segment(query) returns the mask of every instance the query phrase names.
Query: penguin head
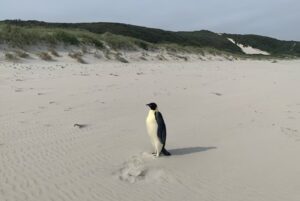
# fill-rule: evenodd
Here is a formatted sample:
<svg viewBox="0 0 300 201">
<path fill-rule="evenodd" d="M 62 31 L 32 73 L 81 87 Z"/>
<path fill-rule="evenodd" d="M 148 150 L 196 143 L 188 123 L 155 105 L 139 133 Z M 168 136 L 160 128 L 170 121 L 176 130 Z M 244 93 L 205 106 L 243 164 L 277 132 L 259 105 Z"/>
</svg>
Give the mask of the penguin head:
<svg viewBox="0 0 300 201">
<path fill-rule="evenodd" d="M 156 110 L 157 108 L 157 107 L 156 103 L 152 103 L 154 102 L 147 104 L 146 105 L 150 107 L 151 110 Z"/>
</svg>

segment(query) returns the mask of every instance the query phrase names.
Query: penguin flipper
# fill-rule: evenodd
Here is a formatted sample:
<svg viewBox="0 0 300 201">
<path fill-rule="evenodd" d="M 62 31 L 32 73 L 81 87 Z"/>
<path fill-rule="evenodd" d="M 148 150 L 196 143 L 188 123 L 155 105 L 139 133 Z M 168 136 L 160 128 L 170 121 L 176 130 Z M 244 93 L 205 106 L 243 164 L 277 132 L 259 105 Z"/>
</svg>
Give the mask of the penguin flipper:
<svg viewBox="0 0 300 201">
<path fill-rule="evenodd" d="M 162 114 L 158 111 L 156 111 L 155 114 L 155 118 L 157 122 L 158 127 L 157 131 L 157 135 L 161 143 L 162 144 L 164 145 L 166 141 L 166 128 Z"/>
</svg>

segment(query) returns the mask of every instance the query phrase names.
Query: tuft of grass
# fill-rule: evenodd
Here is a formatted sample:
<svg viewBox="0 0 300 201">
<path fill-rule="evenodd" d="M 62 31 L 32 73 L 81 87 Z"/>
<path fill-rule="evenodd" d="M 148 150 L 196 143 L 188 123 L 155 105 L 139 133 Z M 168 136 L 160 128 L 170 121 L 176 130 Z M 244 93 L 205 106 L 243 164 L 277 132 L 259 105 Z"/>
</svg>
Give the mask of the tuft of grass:
<svg viewBox="0 0 300 201">
<path fill-rule="evenodd" d="M 75 58 L 81 57 L 84 55 L 80 52 L 70 52 L 68 55 L 72 58 L 77 59 Z"/>
<path fill-rule="evenodd" d="M 18 58 L 15 54 L 11 53 L 5 53 L 5 56 L 6 60 L 13 61 L 17 61 L 18 59 Z"/>
<path fill-rule="evenodd" d="M 158 60 L 163 61 L 167 61 L 167 57 L 166 59 L 162 54 L 160 54 L 156 56 Z"/>
<path fill-rule="evenodd" d="M 87 63 L 84 59 L 80 57 L 81 58 L 77 58 L 77 60 L 78 62 L 83 64 L 87 64 Z"/>
<path fill-rule="evenodd" d="M 88 53 L 88 48 L 86 46 L 82 46 L 81 49 L 81 50 L 83 53 L 84 54 Z"/>
<path fill-rule="evenodd" d="M 172 52 L 169 52 L 169 56 L 170 55 L 179 59 L 181 59 L 185 61 L 188 61 L 188 57 L 187 56 L 183 56 Z"/>
<path fill-rule="evenodd" d="M 87 62 L 82 58 L 83 54 L 84 53 L 78 52 L 70 52 L 68 55 L 72 58 L 78 61 L 79 63 L 86 64 Z"/>
<path fill-rule="evenodd" d="M 199 54 L 204 57 L 205 56 L 205 52 L 202 50 L 198 52 L 200 53 Z"/>
<path fill-rule="evenodd" d="M 106 58 L 106 59 L 110 60 L 111 58 L 111 54 L 110 50 L 106 49 L 104 50 L 104 54 Z"/>
<path fill-rule="evenodd" d="M 143 56 L 138 57 L 142 60 L 147 61 L 147 58 Z"/>
<path fill-rule="evenodd" d="M 188 61 L 188 57 L 186 56 L 177 55 L 177 57 L 184 60 L 184 61 Z"/>
<path fill-rule="evenodd" d="M 47 61 L 51 61 L 52 59 L 51 55 L 47 52 L 41 52 L 37 54 L 39 55 L 38 56 L 43 60 Z"/>
<path fill-rule="evenodd" d="M 29 54 L 24 51 L 18 50 L 14 52 L 17 54 L 16 55 L 21 58 L 28 58 L 29 56 Z"/>
<path fill-rule="evenodd" d="M 116 53 L 116 59 L 121 62 L 124 63 L 128 63 L 130 62 L 123 57 L 122 56 L 119 52 L 117 55 Z"/>
<path fill-rule="evenodd" d="M 133 43 L 138 47 L 144 50 L 148 51 L 152 51 L 157 50 L 157 47 L 154 47 L 156 46 L 148 42 L 141 40 L 136 39 L 132 41 L 134 42 Z"/>
<path fill-rule="evenodd" d="M 52 55 L 56 57 L 60 57 L 59 53 L 54 49 L 52 48 L 50 48 L 49 51 Z"/>
</svg>

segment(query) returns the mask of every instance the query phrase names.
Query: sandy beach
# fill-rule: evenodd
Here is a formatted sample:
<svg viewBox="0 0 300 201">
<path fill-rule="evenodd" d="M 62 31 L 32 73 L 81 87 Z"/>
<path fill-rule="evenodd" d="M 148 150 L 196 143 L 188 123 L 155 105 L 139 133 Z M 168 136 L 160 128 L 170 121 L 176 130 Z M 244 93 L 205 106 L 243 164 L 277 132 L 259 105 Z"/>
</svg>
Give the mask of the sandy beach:
<svg viewBox="0 0 300 201">
<path fill-rule="evenodd" d="M 20 63 L 0 61 L 0 201 L 158 201 L 197 201 L 300 201 L 300 175 L 300 95 L 297 90 L 300 85 L 300 60 L 261 61 L 245 60 L 199 61 L 153 61 L 122 63 L 117 61 L 82 64 L 71 62 L 54 62 L 35 61 Z M 168 135 L 166 148 L 172 153 L 171 157 L 152 158 L 152 148 L 145 126 L 145 119 L 149 108 L 144 105 L 152 101 L 156 102 L 165 119 Z"/>
</svg>

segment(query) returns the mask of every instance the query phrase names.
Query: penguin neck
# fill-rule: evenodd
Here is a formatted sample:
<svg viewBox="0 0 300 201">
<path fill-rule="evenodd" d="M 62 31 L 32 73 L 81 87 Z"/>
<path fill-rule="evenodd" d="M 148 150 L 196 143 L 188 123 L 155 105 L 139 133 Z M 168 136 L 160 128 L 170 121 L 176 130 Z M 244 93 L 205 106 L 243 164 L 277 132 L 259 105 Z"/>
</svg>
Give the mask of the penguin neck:
<svg viewBox="0 0 300 201">
<path fill-rule="evenodd" d="M 149 112 L 149 114 L 155 114 L 153 113 L 158 112 L 158 111 L 157 107 L 155 110 L 150 109 Z"/>
</svg>

